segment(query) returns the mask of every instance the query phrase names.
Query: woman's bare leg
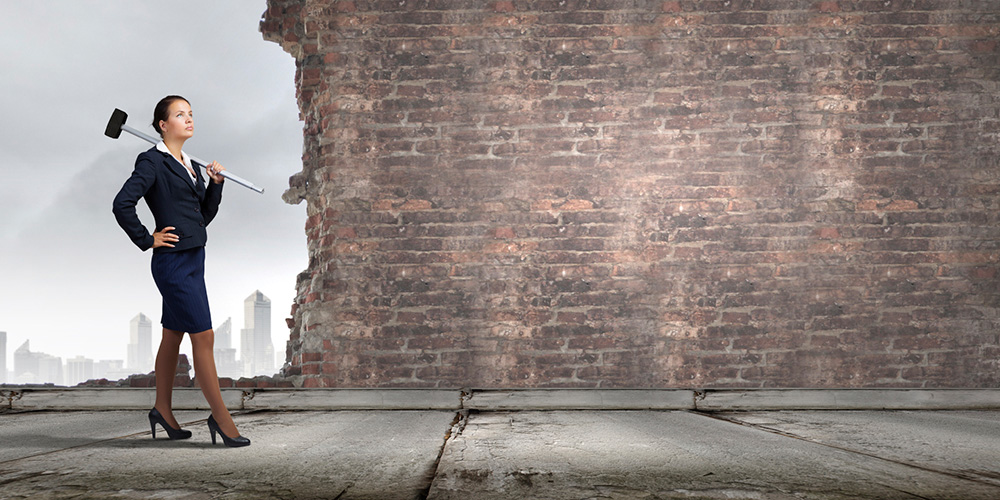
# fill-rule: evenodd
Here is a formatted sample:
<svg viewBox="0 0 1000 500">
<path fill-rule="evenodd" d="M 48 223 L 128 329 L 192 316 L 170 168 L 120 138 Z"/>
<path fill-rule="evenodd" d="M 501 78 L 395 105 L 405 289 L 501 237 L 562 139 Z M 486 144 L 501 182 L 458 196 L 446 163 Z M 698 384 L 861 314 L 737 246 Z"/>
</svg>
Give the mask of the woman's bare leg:
<svg viewBox="0 0 1000 500">
<path fill-rule="evenodd" d="M 176 429 L 181 428 L 172 414 L 172 391 L 178 364 L 179 350 L 183 337 L 183 332 L 163 328 L 161 341 L 155 361 L 155 368 L 156 402 L 154 406 L 170 426 Z"/>
<path fill-rule="evenodd" d="M 197 381 L 205 397 L 211 408 L 212 413 L 222 432 L 229 437 L 234 438 L 240 435 L 231 416 L 222 399 L 214 358 L 214 331 L 210 329 L 196 334 L 191 334 L 195 373 Z"/>
</svg>

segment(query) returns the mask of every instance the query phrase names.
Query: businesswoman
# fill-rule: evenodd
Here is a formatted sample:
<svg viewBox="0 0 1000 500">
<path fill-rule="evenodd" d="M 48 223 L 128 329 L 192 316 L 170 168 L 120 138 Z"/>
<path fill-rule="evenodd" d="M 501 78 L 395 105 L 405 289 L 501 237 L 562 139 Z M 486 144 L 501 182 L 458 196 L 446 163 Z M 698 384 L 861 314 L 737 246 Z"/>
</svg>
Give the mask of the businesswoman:
<svg viewBox="0 0 1000 500">
<path fill-rule="evenodd" d="M 132 241 L 143 251 L 152 248 L 151 268 L 154 281 L 162 297 L 162 337 L 155 363 L 156 403 L 148 415 L 154 439 L 156 423 L 160 425 L 171 439 L 187 439 L 192 433 L 181 429 L 172 413 L 172 389 L 183 335 L 186 331 L 191 337 L 196 378 L 211 409 L 208 426 L 214 444 L 218 432 L 227 446 L 248 446 L 250 441 L 240 435 L 222 399 L 214 359 L 214 336 L 204 279 L 205 246 L 207 239 L 206 227 L 218 213 L 223 187 L 222 166 L 214 161 L 207 169 L 209 180 L 207 185 L 198 168 L 182 150 L 183 143 L 193 136 L 193 117 L 189 102 L 181 96 L 166 96 L 155 106 L 152 125 L 163 139 L 156 146 L 138 155 L 134 170 L 114 199 L 113 211 L 118 223 Z M 145 200 L 155 220 L 155 230 L 151 235 L 138 219 L 135 208 L 140 197 Z"/>
</svg>

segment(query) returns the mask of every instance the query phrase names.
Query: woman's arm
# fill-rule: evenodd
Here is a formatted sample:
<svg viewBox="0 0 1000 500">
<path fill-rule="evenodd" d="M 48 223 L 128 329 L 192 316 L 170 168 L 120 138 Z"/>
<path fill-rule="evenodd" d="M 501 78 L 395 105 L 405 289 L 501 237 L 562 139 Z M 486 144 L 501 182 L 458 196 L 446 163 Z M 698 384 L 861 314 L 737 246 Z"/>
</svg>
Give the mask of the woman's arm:
<svg viewBox="0 0 1000 500">
<path fill-rule="evenodd" d="M 153 163 L 143 154 L 137 158 L 135 167 L 130 177 L 125 182 L 115 198 L 112 210 L 119 225 L 136 246 L 145 251 L 154 245 L 155 239 L 141 222 L 136 213 L 136 205 L 139 199 L 143 197 L 155 183 L 156 177 Z"/>
</svg>

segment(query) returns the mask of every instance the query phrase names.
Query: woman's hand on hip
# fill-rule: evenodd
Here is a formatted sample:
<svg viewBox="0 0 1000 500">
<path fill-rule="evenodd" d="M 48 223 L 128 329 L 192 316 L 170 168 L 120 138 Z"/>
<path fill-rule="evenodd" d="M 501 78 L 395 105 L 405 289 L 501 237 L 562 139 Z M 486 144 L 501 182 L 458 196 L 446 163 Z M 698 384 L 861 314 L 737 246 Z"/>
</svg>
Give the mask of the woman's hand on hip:
<svg viewBox="0 0 1000 500">
<path fill-rule="evenodd" d="M 215 161 L 214 161 L 209 165 L 208 165 L 206 170 L 208 175 L 212 180 L 215 184 L 220 184 L 224 181 L 224 177 L 220 173 L 226 169 L 222 165 Z"/>
<path fill-rule="evenodd" d="M 173 248 L 175 246 L 171 243 L 175 243 L 179 241 L 179 236 L 169 232 L 176 228 L 172 226 L 168 226 L 152 234 L 154 241 L 152 248 L 165 247 Z"/>
</svg>

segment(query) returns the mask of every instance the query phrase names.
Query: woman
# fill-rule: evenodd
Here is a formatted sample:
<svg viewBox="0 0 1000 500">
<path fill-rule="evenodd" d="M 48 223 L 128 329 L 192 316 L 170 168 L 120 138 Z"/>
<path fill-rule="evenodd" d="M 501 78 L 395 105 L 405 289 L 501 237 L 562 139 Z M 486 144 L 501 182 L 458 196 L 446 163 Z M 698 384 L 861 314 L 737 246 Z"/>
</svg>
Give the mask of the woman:
<svg viewBox="0 0 1000 500">
<path fill-rule="evenodd" d="M 182 150 L 183 143 L 193 136 L 193 118 L 189 102 L 181 96 L 167 96 L 156 105 L 152 124 L 163 140 L 137 157 L 134 170 L 115 198 L 113 211 L 119 224 L 133 242 L 142 250 L 153 249 L 151 264 L 152 275 L 162 297 L 162 337 L 155 363 L 156 383 L 156 402 L 148 417 L 155 438 L 155 425 L 159 423 L 171 439 L 185 439 L 191 436 L 190 431 L 182 430 L 172 414 L 172 389 L 181 343 L 185 332 L 190 333 L 196 378 L 211 409 L 208 426 L 214 444 L 218 432 L 227 446 L 248 446 L 250 441 L 240 435 L 222 399 L 214 359 L 214 337 L 204 279 L 204 246 L 207 240 L 206 227 L 217 214 L 223 187 L 222 166 L 214 162 L 206 168 L 210 181 L 206 186 L 200 172 Z M 151 235 L 137 217 L 135 206 L 140 198 L 144 198 L 154 217 L 156 230 Z"/>
</svg>

